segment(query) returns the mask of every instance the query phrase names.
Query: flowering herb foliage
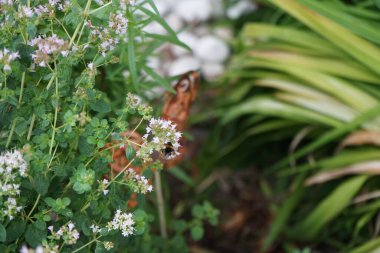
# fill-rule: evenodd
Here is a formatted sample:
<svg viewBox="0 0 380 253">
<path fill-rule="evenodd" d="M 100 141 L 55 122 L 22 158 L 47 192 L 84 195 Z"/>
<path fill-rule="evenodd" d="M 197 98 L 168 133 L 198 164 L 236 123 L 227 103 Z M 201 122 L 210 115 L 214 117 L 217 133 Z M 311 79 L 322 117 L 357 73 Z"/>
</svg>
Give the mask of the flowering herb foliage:
<svg viewBox="0 0 380 253">
<path fill-rule="evenodd" d="M 148 53 L 166 40 L 183 46 L 169 26 L 163 21 L 151 0 L 136 2 L 131 0 L 109 1 L 75 0 L 22 1 L 0 0 L 0 188 L 0 252 L 92 252 L 119 251 L 128 247 L 129 252 L 143 252 L 142 248 L 152 247 L 155 236 L 148 226 L 153 219 L 152 204 L 152 169 L 160 170 L 162 166 L 159 161 L 152 161 L 151 154 L 155 151 L 160 152 L 169 141 L 174 148 L 171 158 L 177 155 L 181 134 L 173 123 L 153 116 L 153 110 L 142 97 L 129 93 L 153 88 L 146 86 L 148 76 L 167 89 L 164 79 L 150 70 L 145 63 Z M 115 175 L 110 170 L 113 147 L 136 145 L 126 131 L 146 133 L 136 152 L 125 154 L 129 161 L 128 165 Z M 168 36 L 155 37 L 143 31 L 143 27 L 153 20 L 159 20 L 168 32 Z M 103 71 L 108 74 L 104 77 L 122 92 L 117 93 L 118 100 L 114 102 L 112 91 L 101 92 Z M 132 208 L 128 207 L 127 203 L 132 194 L 138 193 L 139 206 Z M 165 239 L 176 243 L 166 249 L 179 247 L 178 237 Z M 152 245 L 142 245 L 138 236 L 144 236 Z M 143 168 L 141 174 L 137 174 L 131 167 Z M 122 74 L 125 70 L 129 73 L 128 77 Z"/>
</svg>

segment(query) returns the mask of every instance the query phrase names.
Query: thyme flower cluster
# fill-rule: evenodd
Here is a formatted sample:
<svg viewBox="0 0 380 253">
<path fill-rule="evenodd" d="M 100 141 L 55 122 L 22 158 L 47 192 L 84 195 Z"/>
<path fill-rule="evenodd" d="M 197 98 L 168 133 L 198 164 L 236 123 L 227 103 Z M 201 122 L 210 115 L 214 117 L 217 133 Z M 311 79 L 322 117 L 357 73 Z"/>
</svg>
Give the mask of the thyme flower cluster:
<svg viewBox="0 0 380 253">
<path fill-rule="evenodd" d="M 152 192 L 153 190 L 153 186 L 148 183 L 148 179 L 147 179 L 143 176 L 139 175 L 131 168 L 129 168 L 126 172 L 126 178 L 127 182 L 131 187 L 133 191 L 133 192 L 145 194 L 148 192 Z"/>
<path fill-rule="evenodd" d="M 141 116 L 142 114 L 143 118 L 147 120 L 150 119 L 153 111 L 152 107 L 148 106 L 147 104 L 143 103 L 141 98 L 138 96 L 134 94 L 130 93 L 128 93 L 126 99 L 126 108 L 127 110 L 132 112 L 137 111 Z"/>
<path fill-rule="evenodd" d="M 109 192 L 109 190 L 107 189 L 109 181 L 106 179 L 101 180 L 103 181 L 98 180 L 100 192 L 101 190 L 103 193 L 103 195 L 107 195 Z"/>
<path fill-rule="evenodd" d="M 21 249 L 20 248 L 20 253 L 44 253 L 44 249 L 40 246 L 38 246 L 35 250 L 33 249 L 28 248 L 27 246 L 23 245 Z"/>
<path fill-rule="evenodd" d="M 125 213 L 120 210 L 117 210 L 114 217 L 112 221 L 110 221 L 107 225 L 108 231 L 115 230 L 119 230 L 121 231 L 123 236 L 127 237 L 133 234 L 135 230 L 134 226 L 135 222 L 133 219 L 133 217 L 132 213 Z"/>
<path fill-rule="evenodd" d="M 68 51 L 69 45 L 65 40 L 58 38 L 56 34 L 51 35 L 53 36 L 48 37 L 44 36 L 40 36 L 31 40 L 29 43 L 29 45 L 37 47 L 37 50 L 32 54 L 32 58 L 36 64 L 42 67 L 46 67 L 52 60 L 60 54 L 65 57 L 68 55 Z"/>
<path fill-rule="evenodd" d="M 75 229 L 75 225 L 70 221 L 68 224 L 61 227 L 59 229 L 57 232 L 54 232 L 54 230 L 53 226 L 49 226 L 48 228 L 49 230 L 52 234 L 52 239 L 57 240 L 63 240 L 64 244 L 71 245 L 75 244 L 79 238 L 79 232 Z"/>
<path fill-rule="evenodd" d="M 85 24 L 87 28 L 91 30 L 92 41 L 100 40 L 99 48 L 101 52 L 102 56 L 105 56 L 108 51 L 112 51 L 119 43 L 117 36 L 125 37 L 127 32 L 128 22 L 127 18 L 123 16 L 124 15 L 119 12 L 115 13 L 110 13 L 109 18 L 108 27 L 98 26 L 93 25 L 91 21 L 86 21 Z"/>
<path fill-rule="evenodd" d="M 178 150 L 180 146 L 179 141 L 183 133 L 176 131 L 176 126 L 173 122 L 169 120 L 159 119 L 152 118 L 149 123 L 148 127 L 146 129 L 146 134 L 142 137 L 143 143 L 141 147 L 137 152 L 137 156 L 146 162 L 151 161 L 150 155 L 155 151 L 162 152 L 169 144 L 171 149 L 174 149 L 171 153 L 166 155 L 165 159 L 172 159 L 179 155 Z"/>
<path fill-rule="evenodd" d="M 12 151 L 8 151 L 0 155 L 0 190 L 1 188 L 0 196 L 7 198 L 0 207 L 0 217 L 3 221 L 7 216 L 11 220 L 22 210 L 22 206 L 19 206 L 17 202 L 17 196 L 20 195 L 20 184 L 21 178 L 26 177 L 28 168 L 27 164 L 22 155 L 20 151 L 16 150 Z"/>
<path fill-rule="evenodd" d="M 10 67 L 11 62 L 15 60 L 16 59 L 20 58 L 20 56 L 18 52 L 11 52 L 9 49 L 5 48 L 2 50 L 0 50 L 0 63 L 3 65 L 3 69 L 4 71 L 11 70 L 11 65 Z"/>
</svg>

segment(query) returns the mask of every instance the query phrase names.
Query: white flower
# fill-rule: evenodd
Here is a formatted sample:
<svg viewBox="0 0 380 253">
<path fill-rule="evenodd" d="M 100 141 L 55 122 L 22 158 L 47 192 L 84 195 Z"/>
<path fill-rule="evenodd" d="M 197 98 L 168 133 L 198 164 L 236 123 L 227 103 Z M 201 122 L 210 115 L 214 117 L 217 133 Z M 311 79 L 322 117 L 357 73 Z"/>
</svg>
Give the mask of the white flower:
<svg viewBox="0 0 380 253">
<path fill-rule="evenodd" d="M 218 63 L 207 62 L 203 64 L 201 68 L 203 74 L 207 80 L 212 80 L 222 75 L 224 71 L 225 68 L 223 64 L 219 63 Z"/>
<path fill-rule="evenodd" d="M 100 232 L 101 230 L 99 226 L 92 224 L 90 227 L 93 233 L 96 234 Z"/>
<path fill-rule="evenodd" d="M 11 62 L 15 60 L 16 59 L 20 58 L 20 56 L 18 52 L 11 52 L 9 49 L 5 48 L 2 50 L 0 50 L 0 63 L 4 65 L 3 69 L 4 71 L 11 70 L 11 65 L 10 67 Z"/>
<path fill-rule="evenodd" d="M 126 10 L 127 5 L 131 5 L 132 6 L 136 5 L 137 0 L 120 0 L 120 6 L 122 10 Z"/>
<path fill-rule="evenodd" d="M 209 35 L 204 37 L 199 40 L 197 46 L 193 48 L 195 55 L 204 61 L 220 63 L 224 61 L 228 58 L 229 54 L 229 49 L 226 43 L 222 40 L 215 36 Z"/>
<path fill-rule="evenodd" d="M 0 205 L 0 217 L 7 217 L 11 220 L 21 211 L 23 207 L 17 205 L 17 197 L 20 193 L 20 182 L 22 177 L 26 177 L 27 170 L 28 166 L 22 155 L 20 151 L 15 150 L 13 151 L 7 151 L 4 153 L 0 154 L 0 190 L 1 188 L 0 196 L 7 197 L 2 205 Z"/>
<path fill-rule="evenodd" d="M 104 241 L 106 242 L 103 242 L 105 249 L 108 250 L 112 249 L 114 246 L 113 242 L 108 241 Z"/>
<path fill-rule="evenodd" d="M 172 122 L 167 120 L 151 118 L 146 130 L 148 132 L 142 137 L 143 141 L 143 144 L 137 152 L 137 156 L 141 159 L 147 162 L 151 160 L 149 155 L 156 151 L 160 152 L 164 155 L 165 159 L 171 159 L 179 155 L 178 148 L 180 147 L 179 140 L 182 134 L 176 130 L 176 125 Z"/>
<path fill-rule="evenodd" d="M 104 1 L 100 0 L 95 0 L 95 1 L 98 5 L 103 6 L 105 4 Z"/>
<path fill-rule="evenodd" d="M 256 4 L 255 4 L 251 1 L 245 0 L 241 0 L 227 10 L 227 16 L 232 19 L 236 19 L 243 15 L 243 14 L 256 10 L 257 8 Z"/>
<path fill-rule="evenodd" d="M 55 34 L 53 35 L 49 37 L 43 36 L 39 36 L 31 40 L 28 44 L 32 46 L 37 47 L 37 50 L 32 54 L 32 58 L 36 64 L 44 68 L 52 59 L 60 54 L 65 57 L 68 55 L 68 51 L 69 45 L 65 40 L 61 39 Z"/>
<path fill-rule="evenodd" d="M 147 179 L 143 176 L 138 175 L 131 167 L 127 172 L 126 170 L 126 178 L 127 182 L 130 186 L 131 187 L 133 192 L 144 194 L 148 193 L 146 192 L 151 192 L 153 191 L 153 187 L 150 185 L 149 184 L 148 179 Z"/>
<path fill-rule="evenodd" d="M 107 226 L 108 230 L 108 231 L 115 230 L 119 230 L 121 231 L 123 236 L 127 237 L 133 234 L 135 230 L 134 226 L 135 222 L 134 223 L 133 217 L 131 213 L 124 213 L 120 210 L 117 210 L 114 217 L 112 221 L 109 222 Z"/>
<path fill-rule="evenodd" d="M 116 14 L 115 13 L 111 13 L 109 17 L 109 28 L 119 35 L 125 35 L 127 31 L 128 21 L 120 12 Z"/>
<path fill-rule="evenodd" d="M 18 11 L 18 17 L 21 18 L 31 18 L 34 14 L 34 13 L 33 9 L 27 6 L 21 5 L 20 4 Z"/>
<path fill-rule="evenodd" d="M 44 251 L 42 247 L 41 246 L 37 246 L 37 248 L 35 250 L 31 249 L 30 249 L 24 245 L 23 245 L 21 249 L 20 248 L 20 253 L 44 253 Z M 51 253 L 53 252 L 48 252 Z"/>
<path fill-rule="evenodd" d="M 186 32 L 183 32 L 178 35 L 178 39 L 185 44 L 191 48 L 195 48 L 199 40 L 195 35 L 189 32 L 185 31 Z M 189 51 L 186 49 L 182 47 L 175 45 L 172 48 L 174 55 L 178 57 L 188 54 L 189 54 Z"/>
<path fill-rule="evenodd" d="M 193 22 L 205 21 L 211 18 L 212 10 L 212 6 L 210 1 L 208 0 L 183 0 L 179 2 L 178 2 L 175 8 L 174 12 L 181 16 L 181 18 L 190 23 Z"/>
<path fill-rule="evenodd" d="M 80 236 L 80 235 L 76 228 L 75 230 L 75 225 L 70 220 L 69 223 L 66 225 L 61 226 L 57 232 L 54 232 L 54 231 L 51 225 L 48 229 L 51 231 L 53 237 L 57 240 L 59 240 L 62 238 L 65 244 L 72 245 L 76 243 Z"/>
<path fill-rule="evenodd" d="M 185 56 L 180 58 L 179 58 L 173 62 L 171 64 L 169 68 L 169 74 L 170 76 L 179 75 L 187 72 L 193 70 L 199 69 L 200 67 L 200 62 L 197 58 L 190 56 Z"/>
</svg>

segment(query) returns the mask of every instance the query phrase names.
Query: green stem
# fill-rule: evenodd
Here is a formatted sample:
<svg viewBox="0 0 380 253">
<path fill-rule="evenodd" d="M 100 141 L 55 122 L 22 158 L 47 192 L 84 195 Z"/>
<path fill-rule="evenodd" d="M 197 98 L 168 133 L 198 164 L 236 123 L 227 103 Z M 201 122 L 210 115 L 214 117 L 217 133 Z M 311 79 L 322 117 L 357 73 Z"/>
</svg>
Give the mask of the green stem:
<svg viewBox="0 0 380 253">
<path fill-rule="evenodd" d="M 16 120 L 13 120 L 13 121 L 10 131 L 9 135 L 7 139 L 6 146 L 7 149 L 9 145 L 10 144 L 14 131 L 16 123 Z"/>
<path fill-rule="evenodd" d="M 49 81 L 48 85 L 47 85 L 46 89 L 49 90 L 52 83 L 56 77 L 56 75 L 54 71 L 53 74 L 50 80 Z"/>
<path fill-rule="evenodd" d="M 27 140 L 28 141 L 30 140 L 32 132 L 34 125 L 35 119 L 36 117 L 34 113 L 32 116 L 32 117 L 29 129 L 28 131 Z"/>
<path fill-rule="evenodd" d="M 85 165 L 86 168 L 96 157 L 96 156 L 102 152 L 112 149 L 116 147 L 118 147 L 124 142 L 120 142 L 111 146 L 100 150 L 96 153 L 94 155 Z M 124 140 L 127 142 L 141 147 L 142 145 L 138 143 L 131 141 L 127 139 L 128 140 Z"/>
<path fill-rule="evenodd" d="M 52 135 L 50 143 L 49 155 L 51 155 L 53 147 L 55 136 L 56 131 L 56 127 L 58 115 L 58 106 L 57 104 L 55 108 L 54 123 L 52 133 Z M 58 78 L 56 78 L 56 96 L 58 100 Z"/>
<path fill-rule="evenodd" d="M 37 204 L 38 204 L 41 197 L 41 195 L 39 194 L 32 208 L 27 216 L 27 217 L 29 220 L 33 212 L 37 206 Z"/>
<path fill-rule="evenodd" d="M 21 88 L 20 92 L 19 101 L 18 100 L 19 107 L 20 107 L 23 96 L 24 85 L 25 79 L 25 72 L 23 72 L 22 77 L 21 84 Z"/>
<path fill-rule="evenodd" d="M 100 238 L 102 237 L 100 236 L 99 236 L 95 238 L 86 244 L 79 248 L 71 252 L 74 253 L 75 253 L 90 245 L 95 242 Z"/>
<path fill-rule="evenodd" d="M 102 5 L 104 6 L 100 6 L 100 7 L 93 10 L 89 12 L 89 15 L 91 15 L 106 7 L 111 4 L 112 4 L 112 1 L 108 2 L 109 3 Z"/>
<path fill-rule="evenodd" d="M 69 44 L 69 48 L 71 47 L 74 42 L 75 39 L 82 27 L 83 24 L 84 26 L 84 22 L 82 20 L 77 26 L 74 32 L 74 33 L 71 38 Z M 89 9 L 91 4 L 91 0 L 88 0 L 86 4 L 85 11 L 84 9 L 84 14 L 86 17 L 86 19 L 88 15 L 88 11 Z"/>
<path fill-rule="evenodd" d="M 24 87 L 25 76 L 25 72 L 23 72 L 22 77 L 21 84 L 21 88 L 18 103 L 18 108 L 20 108 L 23 95 Z M 9 145 L 13 136 L 14 131 L 16 124 L 16 119 L 14 119 L 12 123 L 12 124 L 9 135 L 7 139 L 6 145 L 7 149 Z"/>
<path fill-rule="evenodd" d="M 167 238 L 167 230 L 166 226 L 165 213 L 163 196 L 161 182 L 160 172 L 156 170 L 154 173 L 155 179 L 156 192 L 157 202 L 157 206 L 159 215 L 160 229 L 161 235 L 163 238 Z"/>
<path fill-rule="evenodd" d="M 106 186 L 105 189 L 107 189 L 118 177 L 126 171 L 133 162 L 136 159 L 134 158 L 117 174 Z M 80 212 L 81 212 L 85 211 L 89 206 L 90 204 L 87 200 L 87 203 L 81 208 Z"/>
<path fill-rule="evenodd" d="M 118 173 L 109 183 L 108 183 L 106 188 L 108 188 L 118 177 L 126 171 L 133 162 L 136 159 L 134 158 Z"/>
<path fill-rule="evenodd" d="M 138 128 L 141 124 L 143 122 L 144 118 L 142 117 L 138 124 L 136 126 L 130 134 L 129 133 L 128 140 Z"/>
</svg>

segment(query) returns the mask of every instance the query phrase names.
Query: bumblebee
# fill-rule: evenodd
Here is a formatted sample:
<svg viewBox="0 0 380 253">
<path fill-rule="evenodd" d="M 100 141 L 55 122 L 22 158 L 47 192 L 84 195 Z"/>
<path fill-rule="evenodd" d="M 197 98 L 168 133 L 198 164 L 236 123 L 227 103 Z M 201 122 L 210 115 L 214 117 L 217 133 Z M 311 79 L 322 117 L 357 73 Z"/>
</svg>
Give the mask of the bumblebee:
<svg viewBox="0 0 380 253">
<path fill-rule="evenodd" d="M 175 151 L 173 146 L 171 142 L 167 142 L 165 145 L 165 146 L 161 151 L 161 153 L 164 159 L 169 159 L 173 157 L 174 154 L 175 156 Z"/>
</svg>

